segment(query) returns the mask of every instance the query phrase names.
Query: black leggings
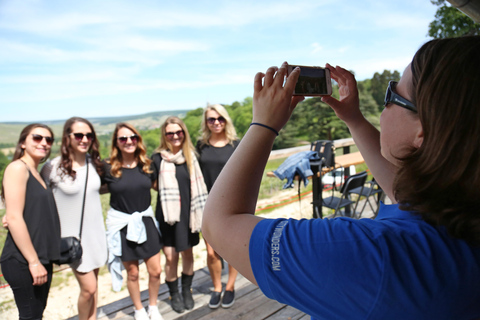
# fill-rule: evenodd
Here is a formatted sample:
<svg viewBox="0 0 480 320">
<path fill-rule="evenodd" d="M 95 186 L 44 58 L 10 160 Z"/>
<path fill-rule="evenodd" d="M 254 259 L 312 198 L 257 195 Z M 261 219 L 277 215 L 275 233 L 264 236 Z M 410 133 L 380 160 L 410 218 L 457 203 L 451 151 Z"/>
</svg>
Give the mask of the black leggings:
<svg viewBox="0 0 480 320">
<path fill-rule="evenodd" d="M 47 300 L 52 278 L 52 264 L 44 265 L 48 273 L 48 279 L 46 283 L 40 286 L 33 286 L 33 280 L 27 264 L 22 263 L 13 258 L 9 258 L 9 259 L 2 261 L 1 265 L 5 280 L 8 282 L 13 291 L 15 300 L 19 313 L 19 319 L 42 319 L 42 316 L 47 303 Z"/>
</svg>

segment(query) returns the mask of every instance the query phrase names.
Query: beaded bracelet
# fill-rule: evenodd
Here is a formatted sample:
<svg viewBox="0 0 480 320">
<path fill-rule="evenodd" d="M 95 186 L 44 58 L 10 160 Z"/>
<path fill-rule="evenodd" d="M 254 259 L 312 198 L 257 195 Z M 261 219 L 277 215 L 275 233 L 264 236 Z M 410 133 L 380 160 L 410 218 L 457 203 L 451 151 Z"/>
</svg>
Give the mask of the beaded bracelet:
<svg viewBox="0 0 480 320">
<path fill-rule="evenodd" d="M 255 125 L 261 126 L 268 129 L 272 131 L 278 136 L 279 134 L 279 132 L 273 128 L 266 125 L 260 123 L 252 122 L 250 125 L 250 126 Z"/>
</svg>

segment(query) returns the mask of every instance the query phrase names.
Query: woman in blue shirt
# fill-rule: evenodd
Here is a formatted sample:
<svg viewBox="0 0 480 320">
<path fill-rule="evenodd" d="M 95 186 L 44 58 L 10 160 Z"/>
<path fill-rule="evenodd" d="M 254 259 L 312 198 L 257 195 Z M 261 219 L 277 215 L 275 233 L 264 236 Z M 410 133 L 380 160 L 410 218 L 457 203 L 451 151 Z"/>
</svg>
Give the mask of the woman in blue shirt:
<svg viewBox="0 0 480 320">
<path fill-rule="evenodd" d="M 347 125 L 372 174 L 394 204 L 382 207 L 376 220 L 346 218 L 305 220 L 263 219 L 253 215 L 262 174 L 275 138 L 303 97 L 291 96 L 300 71 L 296 68 L 285 81 L 287 64 L 257 74 L 254 82 L 253 123 L 214 185 L 206 205 L 202 229 L 204 236 L 216 251 L 250 280 L 258 285 L 267 296 L 300 309 L 317 319 L 480 319 L 480 185 L 480 143 L 477 138 L 480 134 L 480 90 L 480 36 L 433 40 L 421 47 L 405 70 L 400 81 L 389 83 L 385 98 L 385 107 L 381 116 L 381 134 L 360 112 L 357 86 L 353 74 L 343 68 L 327 65 L 339 87 L 339 100 L 327 95 L 323 99 Z"/>
</svg>

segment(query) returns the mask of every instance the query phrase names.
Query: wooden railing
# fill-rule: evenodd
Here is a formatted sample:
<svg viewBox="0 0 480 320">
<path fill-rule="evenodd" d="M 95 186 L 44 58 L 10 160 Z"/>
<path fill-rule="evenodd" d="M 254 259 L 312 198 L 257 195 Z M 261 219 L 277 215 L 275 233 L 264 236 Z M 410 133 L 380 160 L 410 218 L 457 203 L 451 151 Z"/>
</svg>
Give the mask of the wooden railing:
<svg viewBox="0 0 480 320">
<path fill-rule="evenodd" d="M 306 151 L 310 150 L 310 144 L 302 146 L 271 151 L 269 158 L 270 160 L 289 157 L 289 156 L 302 151 Z M 343 154 L 346 154 L 350 153 L 350 146 L 356 145 L 353 138 L 342 139 L 334 140 L 334 145 L 336 149 L 343 148 Z"/>
</svg>

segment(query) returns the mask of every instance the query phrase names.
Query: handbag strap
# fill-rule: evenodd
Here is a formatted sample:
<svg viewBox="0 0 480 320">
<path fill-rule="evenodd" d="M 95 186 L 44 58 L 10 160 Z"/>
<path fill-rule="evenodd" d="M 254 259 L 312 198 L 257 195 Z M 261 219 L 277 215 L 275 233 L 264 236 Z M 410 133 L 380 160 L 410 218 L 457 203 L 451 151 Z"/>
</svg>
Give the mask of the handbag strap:
<svg viewBox="0 0 480 320">
<path fill-rule="evenodd" d="M 81 222 L 79 236 L 80 243 L 81 243 L 81 239 L 83 227 L 83 223 L 85 204 L 87 187 L 89 171 L 88 155 L 86 158 L 86 177 L 84 191 L 83 202 L 82 207 Z"/>
</svg>

